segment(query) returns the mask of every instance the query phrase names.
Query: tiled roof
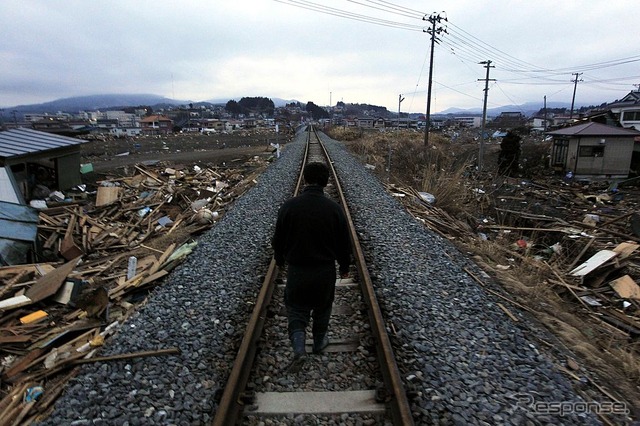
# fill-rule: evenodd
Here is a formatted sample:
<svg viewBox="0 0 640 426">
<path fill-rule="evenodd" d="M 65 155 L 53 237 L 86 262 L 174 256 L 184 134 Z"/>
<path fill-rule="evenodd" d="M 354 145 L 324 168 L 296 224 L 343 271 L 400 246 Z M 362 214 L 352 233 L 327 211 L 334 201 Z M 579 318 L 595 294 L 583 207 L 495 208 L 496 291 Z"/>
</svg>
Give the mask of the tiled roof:
<svg viewBox="0 0 640 426">
<path fill-rule="evenodd" d="M 25 128 L 18 128 L 0 132 L 0 158 L 5 158 L 17 156 L 69 146 L 77 145 L 86 142 L 82 140 L 34 130 Z"/>
<path fill-rule="evenodd" d="M 549 135 L 568 136 L 636 136 L 640 135 L 640 132 L 634 130 L 612 126 L 610 126 L 594 122 L 590 122 L 561 129 L 556 131 L 548 132 Z"/>
<path fill-rule="evenodd" d="M 172 121 L 168 117 L 160 115 L 150 115 L 140 120 L 140 122 L 144 122 L 165 121 Z"/>
</svg>

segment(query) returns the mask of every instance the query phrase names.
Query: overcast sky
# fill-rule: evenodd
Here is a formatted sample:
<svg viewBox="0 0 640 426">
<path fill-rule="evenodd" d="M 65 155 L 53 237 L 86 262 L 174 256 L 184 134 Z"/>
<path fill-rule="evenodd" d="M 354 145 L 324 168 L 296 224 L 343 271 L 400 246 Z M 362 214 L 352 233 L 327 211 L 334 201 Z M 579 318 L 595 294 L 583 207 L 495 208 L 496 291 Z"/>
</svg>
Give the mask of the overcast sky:
<svg viewBox="0 0 640 426">
<path fill-rule="evenodd" d="M 375 104 L 397 112 L 400 93 L 404 98 L 401 111 L 426 112 L 431 35 L 422 31 L 432 25 L 422 17 L 447 16 L 438 26 L 448 31 L 439 33 L 440 43 L 435 47 L 431 104 L 432 114 L 451 107 L 482 108 L 486 69 L 478 62 L 491 60 L 488 107 L 539 101 L 572 103 L 575 73 L 580 73 L 575 98 L 576 105 L 599 104 L 621 98 L 640 84 L 640 9 L 636 0 L 466 0 L 434 2 L 406 0 L 281 0 L 150 1 L 112 0 L 106 1 L 66 0 L 1 0 L 0 5 L 0 107 L 44 102 L 73 96 L 116 93 L 149 93 L 180 100 L 197 101 L 259 96 L 310 101 L 322 106 L 338 102 Z"/>
</svg>

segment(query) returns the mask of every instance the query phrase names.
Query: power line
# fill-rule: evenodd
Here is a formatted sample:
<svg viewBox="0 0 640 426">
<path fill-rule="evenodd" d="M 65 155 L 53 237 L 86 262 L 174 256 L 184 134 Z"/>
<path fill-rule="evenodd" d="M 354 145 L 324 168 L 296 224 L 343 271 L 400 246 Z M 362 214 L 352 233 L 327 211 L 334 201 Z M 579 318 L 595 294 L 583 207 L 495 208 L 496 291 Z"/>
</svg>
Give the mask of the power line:
<svg viewBox="0 0 640 426">
<path fill-rule="evenodd" d="M 517 58 L 486 42 L 471 34 L 448 20 L 448 37 L 439 46 L 448 53 L 452 54 L 471 69 L 470 64 L 476 64 L 485 58 L 491 57 L 494 64 L 499 66 L 500 71 L 521 75 L 521 79 L 501 79 L 502 84 L 555 85 L 567 84 L 566 80 L 554 78 L 577 72 L 594 71 L 633 63 L 640 62 L 640 54 L 622 58 L 570 67 L 552 68 L 542 67 Z M 350 20 L 397 29 L 418 32 L 424 32 L 424 25 L 409 23 L 413 20 L 424 20 L 425 14 L 418 10 L 402 6 L 389 1 L 381 0 L 346 0 L 346 2 L 362 8 L 409 20 L 405 22 L 358 13 L 308 0 L 273 0 L 280 3 L 328 15 Z M 591 78 L 585 83 L 593 85 L 600 83 L 626 85 L 625 80 L 632 77 L 621 77 L 610 79 L 603 79 Z"/>
</svg>

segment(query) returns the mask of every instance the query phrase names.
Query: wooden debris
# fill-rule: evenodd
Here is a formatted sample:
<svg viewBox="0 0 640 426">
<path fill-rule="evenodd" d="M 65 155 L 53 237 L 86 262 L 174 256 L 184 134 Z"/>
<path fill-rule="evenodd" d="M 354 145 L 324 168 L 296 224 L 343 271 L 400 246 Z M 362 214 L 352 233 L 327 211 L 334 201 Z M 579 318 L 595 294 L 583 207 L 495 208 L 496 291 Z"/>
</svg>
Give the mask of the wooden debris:
<svg viewBox="0 0 640 426">
<path fill-rule="evenodd" d="M 640 288 L 632 278 L 628 274 L 623 276 L 610 282 L 610 286 L 614 289 L 619 296 L 623 298 L 640 300 Z"/>
<path fill-rule="evenodd" d="M 66 278 L 73 270 L 79 261 L 79 257 L 70 261 L 53 271 L 45 275 L 36 281 L 34 285 L 29 288 L 25 294 L 33 303 L 38 302 L 56 293 Z"/>
<path fill-rule="evenodd" d="M 595 254 L 590 258 L 582 264 L 572 270 L 569 274 L 573 276 L 584 276 L 593 271 L 607 262 L 619 254 L 615 251 L 609 250 L 601 250 Z"/>
<path fill-rule="evenodd" d="M 0 424 L 27 424 L 53 404 L 65 382 L 75 373 L 65 371 L 81 363 L 180 353 L 176 348 L 110 357 L 95 357 L 96 351 L 144 299 L 129 299 L 133 293 L 145 294 L 151 286 L 160 284 L 165 276 L 188 256 L 196 245 L 192 238 L 214 225 L 193 223 L 191 219 L 196 212 L 192 206 L 194 200 L 199 200 L 199 208 L 209 208 L 218 219 L 234 201 L 254 184 L 260 169 L 266 168 L 268 162 L 255 159 L 236 168 L 199 167 L 192 172 L 185 168 L 134 166 L 132 175 L 108 177 L 99 182 L 95 195 L 75 203 L 64 203 L 41 210 L 37 236 L 50 261 L 35 264 L 0 267 L 0 356 L 5 358 L 0 372 L 6 391 L 0 401 Z M 45 387 L 44 397 L 36 402 L 23 403 L 23 397 L 28 389 L 39 386 Z M 134 275 L 127 279 L 128 260 L 131 256 L 137 259 Z M 30 310 L 23 308 L 37 303 L 39 308 Z"/>
</svg>

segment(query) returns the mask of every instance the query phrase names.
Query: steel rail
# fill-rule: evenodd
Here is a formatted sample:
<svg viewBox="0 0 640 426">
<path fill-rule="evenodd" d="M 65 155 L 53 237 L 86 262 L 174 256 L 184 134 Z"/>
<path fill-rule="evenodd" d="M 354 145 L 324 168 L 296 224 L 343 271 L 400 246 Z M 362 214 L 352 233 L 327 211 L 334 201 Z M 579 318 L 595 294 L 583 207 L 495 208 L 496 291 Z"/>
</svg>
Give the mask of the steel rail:
<svg viewBox="0 0 640 426">
<path fill-rule="evenodd" d="M 272 259 L 262 284 L 260 292 L 248 323 L 229 377 L 220 400 L 219 407 L 211 424 L 215 426 L 231 426 L 237 424 L 242 406 L 240 400 L 248 381 L 257 350 L 257 344 L 262 332 L 266 318 L 266 312 L 270 303 L 275 287 L 275 280 L 279 273 L 279 269 L 274 259 Z M 301 171 L 306 163 L 311 132 L 308 132 Z M 300 172 L 293 195 L 297 195 L 302 185 L 302 173 Z"/>
<path fill-rule="evenodd" d="M 383 316 L 375 295 L 372 281 L 366 266 L 366 262 L 364 256 L 351 215 L 347 208 L 346 200 L 336 172 L 324 145 L 320 143 L 321 147 L 325 153 L 330 168 L 334 177 L 334 182 L 346 215 L 351 235 L 352 247 L 366 304 L 367 304 L 370 321 L 374 327 L 374 337 L 377 341 L 378 358 L 382 360 L 381 370 L 385 384 L 391 391 L 391 399 L 390 403 L 392 416 L 395 425 L 414 425 L 413 419 L 406 394 L 385 325 Z M 316 135 L 319 141 L 321 139 Z"/>
<path fill-rule="evenodd" d="M 363 252 L 358 240 L 353 221 L 347 208 L 346 199 L 341 188 L 336 171 L 325 148 L 313 127 L 307 128 L 307 140 L 301 170 L 302 171 L 307 161 L 312 132 L 318 141 L 319 146 L 323 152 L 334 178 L 334 182 L 349 225 L 352 247 L 370 320 L 376 341 L 376 347 L 382 375 L 387 389 L 391 389 L 389 405 L 394 425 L 414 425 L 406 395 L 384 323 L 383 317 L 375 296 L 371 279 L 367 270 Z M 272 258 L 270 264 L 244 335 L 213 421 L 211 424 L 215 426 L 231 426 L 237 424 L 242 410 L 242 395 L 248 382 L 257 349 L 257 345 L 266 321 L 266 312 L 272 297 L 279 269 Z M 303 176 L 300 172 L 293 195 L 297 195 L 302 186 Z"/>
</svg>

